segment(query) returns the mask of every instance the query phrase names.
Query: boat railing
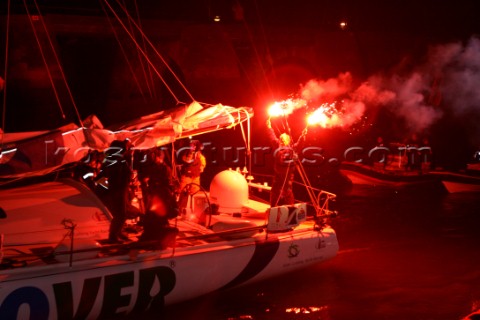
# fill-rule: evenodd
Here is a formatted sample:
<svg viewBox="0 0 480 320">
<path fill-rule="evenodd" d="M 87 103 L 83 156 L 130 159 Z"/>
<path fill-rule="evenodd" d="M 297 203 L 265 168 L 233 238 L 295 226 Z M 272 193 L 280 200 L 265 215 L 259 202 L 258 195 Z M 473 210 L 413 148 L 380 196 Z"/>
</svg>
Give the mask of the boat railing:
<svg viewBox="0 0 480 320">
<path fill-rule="evenodd" d="M 25 249 L 19 249 L 19 247 L 4 245 L 1 251 L 4 260 L 0 260 L 0 269 L 20 269 L 29 266 L 53 266 L 60 263 L 68 263 L 69 267 L 89 261 L 105 258 L 117 256 L 122 260 L 121 256 L 126 256 L 128 260 L 136 258 L 141 251 L 149 256 L 153 253 L 155 257 L 166 257 L 171 258 L 176 256 L 176 249 L 182 249 L 195 248 L 216 245 L 227 240 L 230 246 L 233 240 L 241 242 L 256 241 L 254 235 L 265 234 L 267 239 L 268 234 L 268 224 L 264 224 L 256 226 L 245 227 L 210 233 L 177 237 L 172 245 L 166 248 L 162 246 L 162 240 L 136 241 L 120 244 L 104 244 L 100 245 L 97 241 L 90 241 L 88 247 L 78 239 L 71 239 L 69 243 L 65 242 L 63 246 L 49 247 L 49 249 L 37 250 L 29 246 L 25 246 Z M 330 212 L 327 202 L 336 195 L 324 191 L 323 212 Z M 71 227 L 68 232 L 68 236 L 73 237 L 75 233 L 71 231 L 76 227 L 73 223 L 68 222 L 66 226 Z M 296 230 L 290 229 L 289 232 L 305 232 L 305 229 Z"/>
<path fill-rule="evenodd" d="M 332 210 L 330 205 L 336 198 L 336 194 L 320 189 L 313 187 L 308 179 L 307 175 L 304 171 L 302 166 L 299 165 L 298 167 L 302 177 L 302 182 L 294 181 L 295 184 L 305 188 L 308 196 L 315 211 L 315 216 L 329 216 L 336 215 L 337 211 Z M 261 183 L 253 182 L 254 178 L 249 174 L 246 178 L 248 182 L 248 186 L 259 191 L 271 191 L 272 187 L 266 182 Z M 263 176 L 267 177 L 271 178 L 271 175 L 263 175 Z M 262 175 L 257 173 L 256 175 L 262 176 Z"/>
<path fill-rule="evenodd" d="M 315 211 L 312 219 L 314 220 L 317 227 L 321 230 L 326 224 L 326 218 L 338 216 L 338 212 L 332 209 L 332 204 L 336 199 L 336 194 L 323 190 L 318 190 L 317 197 L 315 198 L 311 197 L 312 201 L 314 202 L 313 206 Z"/>
<path fill-rule="evenodd" d="M 267 223 L 258 226 L 244 227 L 210 233 L 177 237 L 172 245 L 162 249 L 162 240 L 136 241 L 120 244 L 100 244 L 96 241 L 90 242 L 90 246 L 84 246 L 84 242 L 79 245 L 79 239 L 71 239 L 70 243 L 45 250 L 32 250 L 28 249 L 22 250 L 15 247 L 6 246 L 0 251 L 3 255 L 3 260 L 0 260 L 0 270 L 13 269 L 23 270 L 26 266 L 35 266 L 49 268 L 59 264 L 66 264 L 70 267 L 92 262 L 96 262 L 118 256 L 118 260 L 137 260 L 141 251 L 143 259 L 160 258 L 172 258 L 178 255 L 177 249 L 185 250 L 212 247 L 222 247 L 221 242 L 228 242 L 228 247 L 235 243 L 239 245 L 246 244 L 253 241 L 258 241 L 257 235 L 264 234 L 267 240 L 269 232 Z M 333 193 L 323 192 L 323 212 L 330 212 L 327 202 L 336 196 Z M 286 236 L 290 236 L 294 233 L 305 232 L 305 228 L 297 230 L 293 229 L 289 230 Z M 69 235 L 73 237 L 74 233 L 69 231 Z M 283 233 L 274 233 L 278 236 Z"/>
<path fill-rule="evenodd" d="M 336 215 L 337 211 L 331 209 L 331 202 L 335 201 L 336 197 L 336 194 L 324 190 L 320 190 L 317 197 L 317 209 L 318 207 L 317 213 L 316 211 L 317 216 L 329 216 Z"/>
<path fill-rule="evenodd" d="M 76 226 L 74 221 L 67 219 L 63 219 L 62 224 L 66 231 L 58 244 L 53 243 L 49 246 L 29 243 L 10 245 L 7 240 L 0 244 L 0 254 L 4 256 L 0 261 L 0 269 L 4 269 L 42 264 L 53 264 L 67 261 L 71 267 L 73 262 L 115 255 L 127 254 L 131 250 L 165 253 L 160 240 L 130 242 L 123 244 L 100 244 L 94 238 L 77 237 Z M 263 233 L 268 234 L 269 230 L 268 224 L 240 228 L 201 234 L 177 236 L 173 244 L 168 248 L 173 248 L 172 255 L 175 256 L 175 248 L 192 247 L 236 239 L 252 238 L 253 235 Z M 331 203 L 337 196 L 333 193 L 323 190 L 315 189 L 317 195 L 315 199 L 315 213 L 308 215 L 307 220 L 314 220 L 315 224 L 314 228 L 324 227 L 324 217 L 335 215 L 336 211 L 332 210 Z M 295 228 L 278 230 L 278 232 L 291 231 Z"/>
</svg>

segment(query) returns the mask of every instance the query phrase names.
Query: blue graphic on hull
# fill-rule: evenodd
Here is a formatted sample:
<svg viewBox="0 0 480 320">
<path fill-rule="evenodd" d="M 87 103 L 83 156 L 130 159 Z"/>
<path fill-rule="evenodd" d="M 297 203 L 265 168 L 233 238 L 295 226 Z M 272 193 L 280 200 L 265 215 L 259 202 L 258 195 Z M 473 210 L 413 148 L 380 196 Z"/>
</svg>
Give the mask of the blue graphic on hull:
<svg viewBox="0 0 480 320">
<path fill-rule="evenodd" d="M 255 243 L 255 249 L 254 253 L 252 257 L 244 269 L 231 281 L 225 285 L 222 289 L 230 288 L 241 284 L 249 280 L 261 272 L 271 261 L 277 252 L 279 247 L 279 243 L 278 239 L 272 241 L 258 242 Z"/>
</svg>

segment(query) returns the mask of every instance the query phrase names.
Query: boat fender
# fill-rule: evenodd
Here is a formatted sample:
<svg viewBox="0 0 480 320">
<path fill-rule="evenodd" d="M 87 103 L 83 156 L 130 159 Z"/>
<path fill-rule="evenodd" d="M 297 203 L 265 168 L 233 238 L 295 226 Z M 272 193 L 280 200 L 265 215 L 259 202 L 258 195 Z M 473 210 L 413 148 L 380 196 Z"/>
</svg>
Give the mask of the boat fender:
<svg viewBox="0 0 480 320">
<path fill-rule="evenodd" d="M 73 254 L 72 261 L 77 261 L 89 259 L 96 257 L 98 253 L 98 249 L 101 247 L 99 243 L 92 239 L 75 239 L 73 243 Z M 54 255 L 56 260 L 60 262 L 70 262 L 70 239 L 67 238 L 56 247 L 54 251 Z"/>
</svg>

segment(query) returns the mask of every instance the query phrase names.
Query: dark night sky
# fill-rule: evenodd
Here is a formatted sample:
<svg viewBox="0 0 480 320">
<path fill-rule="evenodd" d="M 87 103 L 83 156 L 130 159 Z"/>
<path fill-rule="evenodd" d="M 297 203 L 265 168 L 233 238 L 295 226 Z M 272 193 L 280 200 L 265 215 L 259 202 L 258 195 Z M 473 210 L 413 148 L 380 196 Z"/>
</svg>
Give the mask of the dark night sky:
<svg viewBox="0 0 480 320">
<path fill-rule="evenodd" d="M 412 36 L 412 40 L 420 36 L 428 41 L 425 46 L 445 43 L 460 42 L 466 43 L 471 37 L 480 34 L 480 20 L 478 16 L 477 0 L 438 1 L 440 0 L 364 0 L 302 0 L 239 0 L 244 10 L 245 22 L 250 25 L 261 23 L 267 26 L 280 26 L 308 27 L 313 30 L 339 31 L 339 22 L 345 20 L 348 24 L 348 31 L 355 33 L 400 33 Z M 234 18 L 232 8 L 237 1 L 233 0 L 193 0 L 175 1 L 153 0 L 137 0 L 141 18 L 171 21 L 187 21 L 191 23 L 209 23 L 215 15 L 221 15 L 223 23 L 234 23 Z M 104 16 L 98 0 L 37 0 L 43 14 L 55 14 L 85 16 Z M 442 127 L 449 131 L 472 133 L 472 126 L 462 126 L 462 120 L 458 122 L 443 123 Z M 80 83 L 77 87 L 83 91 L 85 98 L 88 94 L 99 98 L 101 90 L 105 89 L 100 85 L 88 92 L 87 86 Z M 98 78 L 107 77 L 113 65 L 103 65 L 101 71 L 106 74 L 91 75 Z M 21 1 L 13 1 L 13 12 L 23 13 L 24 8 L 18 7 Z M 6 1 L 2 1 L 0 8 L 2 15 L 6 12 Z M 477 119 L 478 113 L 472 115 L 467 113 L 467 117 Z M 453 137 L 450 144 L 460 146 Z M 134 1 L 125 1 L 131 9 Z M 106 47 L 106 43 L 99 41 L 99 47 Z M 29 96 L 35 97 L 36 92 L 29 92 Z M 35 12 L 32 1 L 30 9 Z M 423 62 L 415 59 L 415 63 L 421 64 Z M 35 114 L 34 119 L 42 114 Z M 107 81 L 100 82 L 106 86 Z"/>
<path fill-rule="evenodd" d="M 477 17 L 478 9 L 478 1 L 472 0 L 446 0 L 442 1 L 434 0 L 367 0 L 361 1 L 353 0 L 206 0 L 161 1 L 154 0 L 140 0 L 136 1 L 141 17 L 155 19 L 205 21 L 218 14 L 227 19 L 232 19 L 232 8 L 237 1 L 244 7 L 244 15 L 246 20 L 251 22 L 260 20 L 264 23 L 291 24 L 302 24 L 327 28 L 336 28 L 339 20 L 346 19 L 350 22 L 351 27 L 358 31 L 363 30 L 376 31 L 380 30 L 393 31 L 425 32 L 446 36 L 454 34 L 462 34 L 480 31 L 480 24 Z M 54 13 L 84 15 L 102 15 L 98 0 L 37 0 L 43 13 Z M 126 1 L 128 7 L 133 8 L 134 1 Z M 3 1 L 2 10 L 4 12 L 6 1 Z M 113 5 L 115 1 L 110 0 Z"/>
</svg>

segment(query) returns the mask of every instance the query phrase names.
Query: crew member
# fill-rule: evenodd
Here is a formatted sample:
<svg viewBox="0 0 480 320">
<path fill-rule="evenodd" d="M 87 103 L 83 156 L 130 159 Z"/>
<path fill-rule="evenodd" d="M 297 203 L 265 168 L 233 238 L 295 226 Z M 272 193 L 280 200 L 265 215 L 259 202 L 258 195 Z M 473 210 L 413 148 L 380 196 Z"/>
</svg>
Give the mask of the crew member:
<svg viewBox="0 0 480 320">
<path fill-rule="evenodd" d="M 271 207 L 283 205 L 293 205 L 295 201 L 293 190 L 293 182 L 295 177 L 297 156 L 295 150 L 305 137 L 305 131 L 296 143 L 292 143 L 292 138 L 288 133 L 284 132 L 277 138 L 272 128 L 270 120 L 267 120 L 267 127 L 270 139 L 276 148 L 274 151 L 274 174 L 272 187 L 270 195 L 270 203 Z"/>
<path fill-rule="evenodd" d="M 172 244 L 178 231 L 176 228 L 170 227 L 169 220 L 177 217 L 179 210 L 174 194 L 172 179 L 172 170 L 165 161 L 165 154 L 163 150 L 159 149 L 153 150 L 154 161 L 143 174 L 143 182 L 146 186 L 146 190 L 147 194 L 146 199 L 146 211 L 143 223 L 144 230 L 139 240 L 142 241 L 157 241 L 151 245 L 158 249 L 163 249 Z"/>
<path fill-rule="evenodd" d="M 184 154 L 181 159 L 182 161 L 182 165 L 181 169 L 179 191 L 182 192 L 187 187 L 189 192 L 191 194 L 197 193 L 201 186 L 200 177 L 206 166 L 206 160 L 205 156 L 201 152 L 202 147 L 202 143 L 197 140 L 192 140 L 190 143 L 190 148 L 187 153 Z"/>
<path fill-rule="evenodd" d="M 129 188 L 132 177 L 132 172 L 129 161 L 130 151 L 130 143 L 126 140 L 114 140 L 109 147 L 105 151 L 105 158 L 100 169 L 100 171 L 95 180 L 98 183 L 102 178 L 106 183 L 103 198 L 107 207 L 110 211 L 113 217 L 110 225 L 108 242 L 112 243 L 119 243 L 129 238 L 121 232 L 126 219 L 126 215 L 129 204 Z"/>
</svg>

